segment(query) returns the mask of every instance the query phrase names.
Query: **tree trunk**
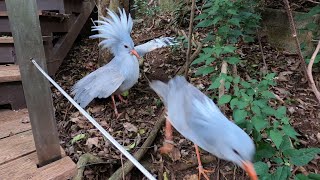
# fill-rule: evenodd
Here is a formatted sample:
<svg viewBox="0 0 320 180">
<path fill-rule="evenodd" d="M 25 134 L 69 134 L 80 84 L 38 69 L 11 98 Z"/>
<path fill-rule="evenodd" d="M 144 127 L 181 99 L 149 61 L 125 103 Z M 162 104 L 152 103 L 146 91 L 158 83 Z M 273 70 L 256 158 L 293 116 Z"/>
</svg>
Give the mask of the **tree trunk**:
<svg viewBox="0 0 320 180">
<path fill-rule="evenodd" d="M 107 12 L 106 8 L 108 8 L 113 11 L 116 12 L 118 11 L 118 8 L 120 5 L 118 0 L 98 0 L 97 9 L 98 7 L 98 19 L 101 20 L 101 16 L 106 17 L 107 17 Z M 113 56 L 110 52 L 109 50 L 105 49 L 102 50 L 100 47 L 99 52 L 98 65 L 101 66 L 102 66 L 107 63 L 111 60 Z M 101 40 L 102 39 L 99 39 L 99 43 Z"/>
</svg>

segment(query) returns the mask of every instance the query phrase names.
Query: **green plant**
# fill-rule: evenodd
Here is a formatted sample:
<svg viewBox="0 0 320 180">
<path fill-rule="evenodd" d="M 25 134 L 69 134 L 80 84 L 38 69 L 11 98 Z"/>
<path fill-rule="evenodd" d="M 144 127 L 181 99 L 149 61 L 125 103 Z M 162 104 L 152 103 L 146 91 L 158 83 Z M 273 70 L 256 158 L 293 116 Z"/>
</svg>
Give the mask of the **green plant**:
<svg viewBox="0 0 320 180">
<path fill-rule="evenodd" d="M 269 179 L 280 180 L 292 178 L 310 178 L 300 175 L 294 176 L 290 170 L 295 166 L 302 166 L 308 163 L 320 152 L 320 148 L 309 148 L 295 149 L 299 135 L 291 125 L 290 120 L 287 116 L 287 110 L 285 106 L 272 106 L 270 102 L 275 102 L 275 96 L 269 89 L 276 85 L 275 79 L 276 73 L 270 73 L 256 79 L 246 80 L 237 75 L 230 75 L 217 72 L 223 60 L 234 66 L 241 64 L 241 59 L 237 52 L 238 44 L 244 42 L 250 42 L 254 40 L 254 35 L 259 24 L 260 16 L 254 11 L 258 4 L 254 1 L 239 0 L 234 2 L 229 0 L 216 0 L 214 1 L 208 1 L 204 6 L 202 13 L 196 17 L 196 20 L 200 20 L 196 27 L 199 28 L 206 28 L 209 32 L 203 43 L 208 45 L 202 51 L 197 59 L 191 64 L 199 66 L 195 74 L 205 76 L 209 74 L 212 82 L 208 88 L 212 93 L 215 98 L 223 79 L 226 93 L 217 99 L 219 105 L 224 105 L 230 108 L 233 113 L 233 120 L 248 133 L 253 137 L 257 148 L 255 160 L 255 168 L 260 179 Z"/>
</svg>

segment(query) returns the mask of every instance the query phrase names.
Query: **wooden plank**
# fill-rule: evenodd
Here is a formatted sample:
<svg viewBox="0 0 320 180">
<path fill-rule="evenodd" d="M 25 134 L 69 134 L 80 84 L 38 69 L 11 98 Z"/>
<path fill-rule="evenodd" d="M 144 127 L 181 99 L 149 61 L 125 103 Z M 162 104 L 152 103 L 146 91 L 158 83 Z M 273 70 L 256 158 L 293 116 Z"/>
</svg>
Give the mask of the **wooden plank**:
<svg viewBox="0 0 320 180">
<path fill-rule="evenodd" d="M 29 118 L 27 109 L 18 110 L 18 111 L 7 110 L 3 109 L 4 110 L 0 110 L 0 139 L 2 139 L 6 137 L 16 135 L 16 134 L 30 130 L 31 130 L 31 126 L 29 122 L 28 124 Z"/>
<path fill-rule="evenodd" d="M 0 140 L 0 165 L 1 165 L 16 159 L 36 151 L 35 146 L 33 140 L 32 131 L 26 131 L 26 132 L 5 138 Z"/>
<path fill-rule="evenodd" d="M 10 104 L 12 109 L 15 110 L 21 109 L 22 108 L 26 108 L 26 104 L 24 95 L 23 88 L 21 82 L 22 81 L 14 81 L 16 82 L 0 83 L 0 105 Z"/>
<path fill-rule="evenodd" d="M 83 4 L 82 8 L 82 12 L 77 18 L 67 34 L 63 37 L 55 44 L 53 51 L 53 61 L 59 63 L 55 63 L 51 64 L 55 66 L 56 67 L 52 67 L 55 72 L 59 67 L 61 65 L 62 61 L 66 56 L 73 44 L 73 43 L 77 37 L 81 30 L 83 26 L 86 22 L 91 13 L 95 6 L 95 4 L 94 0 L 89 0 L 91 1 L 84 1 Z"/>
<path fill-rule="evenodd" d="M 61 158 L 60 148 L 57 129 L 55 119 L 53 105 L 49 83 L 41 73 L 35 67 L 30 60 L 30 58 L 34 58 L 41 67 L 47 72 L 46 60 L 41 32 L 39 19 L 37 15 L 37 8 L 35 0 L 22 1 L 20 0 L 5 0 L 10 22 L 10 25 L 15 42 L 15 49 L 17 60 L 19 64 L 24 93 L 29 113 L 37 153 L 40 167 L 41 166 L 48 164 L 56 160 Z"/>
<path fill-rule="evenodd" d="M 0 37 L 0 43 L 7 44 L 13 44 L 14 42 L 13 37 L 12 37 L 6 36 L 8 37 Z M 50 36 L 42 36 L 42 38 L 44 42 L 49 41 L 53 38 Z"/>
<path fill-rule="evenodd" d="M 14 63 L 16 58 L 15 55 L 14 46 L 11 44 L 0 44 L 0 64 Z"/>
<path fill-rule="evenodd" d="M 63 1 L 65 0 L 54 0 L 56 1 L 50 0 L 37 0 L 37 4 L 38 10 L 44 10 L 59 11 L 60 13 L 64 13 L 64 6 Z M 0 11 L 6 11 L 6 7 L 5 2 L 4 0 L 0 0 Z"/>
<path fill-rule="evenodd" d="M 8 65 L 10 66 L 4 65 L 0 65 L 0 83 L 7 82 L 20 81 L 21 79 L 19 67 L 18 65 Z"/>
<path fill-rule="evenodd" d="M 2 180 L 22 179 L 41 180 L 62 180 L 71 179 L 75 175 L 76 171 L 76 164 L 67 156 L 59 160 L 49 164 L 40 168 L 36 168 L 37 158 L 36 152 L 28 155 L 0 166 L 0 176 Z"/>
</svg>

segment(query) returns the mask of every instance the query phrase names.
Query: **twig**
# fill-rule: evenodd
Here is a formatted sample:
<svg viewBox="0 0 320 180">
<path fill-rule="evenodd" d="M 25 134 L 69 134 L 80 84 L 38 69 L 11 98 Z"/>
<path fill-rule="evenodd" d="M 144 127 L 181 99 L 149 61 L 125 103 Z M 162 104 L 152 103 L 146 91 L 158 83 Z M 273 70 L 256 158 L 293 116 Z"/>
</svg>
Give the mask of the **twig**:
<svg viewBox="0 0 320 180">
<path fill-rule="evenodd" d="M 263 62 L 264 66 L 263 64 L 263 73 L 264 75 L 268 73 L 268 69 L 264 54 L 262 45 L 261 41 L 261 37 L 258 31 L 258 29 L 256 30 L 257 32 L 258 40 L 260 49 Z"/>
<path fill-rule="evenodd" d="M 102 163 L 103 161 L 102 159 L 89 153 L 87 153 L 82 155 L 81 155 L 78 162 L 77 163 L 77 170 L 78 168 L 77 175 L 72 179 L 75 180 L 82 180 L 83 178 L 83 173 L 85 169 L 86 164 L 91 163 Z"/>
<path fill-rule="evenodd" d="M 225 93 L 225 80 L 223 79 L 220 80 L 219 93 L 219 98 L 223 96 Z M 227 74 L 227 70 L 228 64 L 227 62 L 223 60 L 222 62 L 221 69 L 221 75 L 223 74 Z M 220 108 L 224 111 L 225 110 L 225 106 L 223 104 Z"/>
<path fill-rule="evenodd" d="M 164 115 L 165 111 L 163 111 L 159 117 L 160 117 L 155 124 L 153 128 L 148 137 L 141 147 L 134 155 L 135 158 L 139 161 L 146 152 L 147 152 L 148 148 L 145 147 L 149 147 L 153 142 L 157 135 L 157 134 L 165 120 Z M 131 171 L 131 169 L 135 166 L 129 161 L 128 161 L 124 164 L 123 168 L 121 167 L 114 173 L 112 175 L 109 179 L 110 180 L 120 180 L 122 176 L 122 171 L 123 171 L 125 175 Z"/>
<path fill-rule="evenodd" d="M 187 78 L 189 67 L 191 61 L 190 57 L 191 53 L 191 43 L 193 27 L 194 16 L 195 6 L 195 0 L 192 0 L 190 20 L 189 25 L 188 42 L 188 46 L 186 58 L 185 69 L 185 78 Z"/>
<path fill-rule="evenodd" d="M 303 71 L 305 76 L 309 81 L 309 83 L 311 83 L 309 77 L 308 79 L 307 71 L 307 67 L 301 51 L 300 43 L 298 38 L 296 28 L 293 17 L 292 13 L 288 0 L 283 0 L 285 5 L 286 10 L 288 17 L 290 25 L 291 32 L 293 37 L 295 41 L 297 53 L 298 53 L 299 59 L 301 62 L 302 67 L 303 65 Z"/>
<path fill-rule="evenodd" d="M 308 67 L 307 72 L 311 87 L 315 95 L 319 102 L 320 104 L 320 93 L 315 84 L 312 73 L 312 67 L 314 63 L 314 61 L 320 49 L 320 39 L 316 48 L 316 49 L 313 54 L 308 65 Z"/>
</svg>

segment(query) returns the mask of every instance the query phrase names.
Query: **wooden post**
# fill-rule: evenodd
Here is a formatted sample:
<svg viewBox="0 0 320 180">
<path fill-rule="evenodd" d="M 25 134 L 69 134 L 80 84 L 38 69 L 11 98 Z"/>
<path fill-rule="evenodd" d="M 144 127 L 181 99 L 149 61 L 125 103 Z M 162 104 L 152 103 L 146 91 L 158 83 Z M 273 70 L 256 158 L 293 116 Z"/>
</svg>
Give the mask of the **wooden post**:
<svg viewBox="0 0 320 180">
<path fill-rule="evenodd" d="M 25 97 L 29 113 L 35 145 L 39 162 L 38 166 L 42 166 L 61 158 L 60 148 L 57 129 L 56 125 L 50 88 L 49 83 L 41 73 L 33 65 L 30 60 L 32 58 L 36 59 L 37 63 L 44 69 L 47 70 L 42 37 L 37 9 L 36 0 L 5 0 L 7 10 L 9 18 L 11 30 L 13 36 L 16 55 L 20 70 L 22 83 Z"/>
</svg>

